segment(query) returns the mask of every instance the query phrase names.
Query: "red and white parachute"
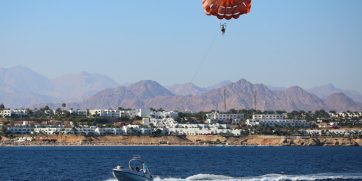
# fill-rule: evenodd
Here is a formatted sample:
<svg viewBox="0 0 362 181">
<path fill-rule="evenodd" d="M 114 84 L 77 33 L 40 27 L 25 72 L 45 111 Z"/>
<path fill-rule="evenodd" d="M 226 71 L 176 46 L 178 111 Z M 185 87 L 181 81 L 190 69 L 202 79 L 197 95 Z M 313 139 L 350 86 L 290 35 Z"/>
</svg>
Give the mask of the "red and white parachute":
<svg viewBox="0 0 362 181">
<path fill-rule="evenodd" d="M 204 10 L 207 15 L 211 15 L 215 16 L 220 19 L 224 19 L 229 20 L 235 18 L 233 19 L 238 19 L 241 15 L 249 13 L 251 8 L 251 1 L 253 0 L 202 0 Z"/>
</svg>

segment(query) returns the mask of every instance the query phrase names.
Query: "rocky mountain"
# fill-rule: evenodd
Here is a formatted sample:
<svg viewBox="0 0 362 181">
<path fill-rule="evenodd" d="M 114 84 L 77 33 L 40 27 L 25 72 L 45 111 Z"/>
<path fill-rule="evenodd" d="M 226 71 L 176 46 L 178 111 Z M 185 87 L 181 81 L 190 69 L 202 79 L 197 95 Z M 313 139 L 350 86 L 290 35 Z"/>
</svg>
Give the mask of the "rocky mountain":
<svg viewBox="0 0 362 181">
<path fill-rule="evenodd" d="M 303 110 L 307 111 L 312 110 L 317 110 L 322 109 L 326 107 L 324 104 L 323 100 L 312 94 L 297 86 L 294 86 L 289 88 L 284 91 L 279 92 L 279 98 L 283 100 L 282 101 L 284 105 L 285 110 L 290 110 L 288 111 L 295 110 Z"/>
<path fill-rule="evenodd" d="M 17 67 L 7 68 L 0 68 L 0 82 L 2 82 L 2 86 L 9 88 L 9 87 L 19 92 L 30 92 L 40 94 L 48 94 L 51 92 L 52 88 L 52 84 L 51 80 L 40 74 L 35 72 L 28 68 L 19 66 L 15 66 Z"/>
<path fill-rule="evenodd" d="M 168 110 L 183 110 L 202 111 L 219 110 L 224 111 L 226 105 L 226 109 L 249 109 L 254 108 L 256 103 L 256 108 L 260 110 L 285 110 L 289 111 L 298 110 L 312 111 L 321 109 L 330 110 L 342 110 L 347 107 L 350 110 L 362 110 L 358 104 L 353 104 L 350 99 L 334 98 L 329 98 L 324 101 L 320 98 L 312 94 L 297 86 L 291 87 L 283 91 L 279 91 L 275 92 L 271 90 L 266 86 L 262 84 L 253 84 L 244 79 L 238 81 L 227 85 L 220 88 L 214 89 L 198 95 L 174 95 L 159 84 L 153 81 L 142 81 L 127 87 L 121 87 L 114 89 L 108 89 L 99 93 L 83 102 L 78 105 L 84 108 L 96 107 L 103 108 L 114 108 L 118 107 L 137 108 L 162 108 Z M 339 109 L 338 105 L 343 105 Z"/>
<path fill-rule="evenodd" d="M 29 93 L 16 90 L 10 87 L 6 87 L 0 86 L 0 104 L 4 104 L 7 108 L 25 108 L 31 106 L 29 105 L 38 104 L 45 104 L 49 102 L 57 102 L 57 100 L 52 97 L 37 94 L 33 93 Z"/>
<path fill-rule="evenodd" d="M 51 102 L 55 102 L 59 101 L 57 98 L 49 96 L 52 90 L 52 83 L 49 79 L 25 67 L 17 66 L 10 68 L 0 68 L 0 103 L 4 104 L 7 107 L 25 107 L 34 104 L 44 103 Z"/>
<path fill-rule="evenodd" d="M 173 96 L 174 94 L 169 91 L 169 90 L 158 83 L 158 82 L 150 80 L 144 80 L 128 86 L 127 89 L 134 94 L 137 98 L 142 99 L 147 99 L 162 96 Z"/>
<path fill-rule="evenodd" d="M 336 93 L 327 97 L 324 101 L 327 106 L 329 110 L 342 111 L 348 111 L 346 110 L 353 111 L 361 111 L 362 107 L 362 104 L 354 102 L 354 101 L 343 93 Z"/>
<path fill-rule="evenodd" d="M 225 80 L 223 81 L 222 81 L 216 84 L 206 87 L 207 90 L 211 90 L 220 88 L 232 83 L 233 83 L 233 82 L 229 80 Z"/>
<path fill-rule="evenodd" d="M 269 85 L 267 86 L 270 90 L 275 91 L 283 91 L 287 89 L 286 87 L 276 86 Z"/>
<path fill-rule="evenodd" d="M 182 96 L 191 95 L 198 95 L 208 91 L 204 88 L 199 87 L 192 83 L 187 83 L 185 84 L 178 84 L 168 87 L 168 88 L 173 94 L 178 95 L 184 95 Z"/>
<path fill-rule="evenodd" d="M 297 86 L 279 90 L 271 90 L 269 87 L 262 84 L 254 84 L 244 79 L 235 82 L 225 81 L 216 85 L 212 88 L 206 89 L 198 87 L 191 83 L 175 86 L 168 90 L 157 82 L 150 80 L 146 80 L 125 86 L 119 86 L 116 82 L 104 75 L 85 73 L 65 75 L 54 79 L 49 79 L 27 68 L 18 66 L 10 68 L 0 68 L 0 103 L 4 103 L 6 107 L 20 108 L 21 107 L 31 107 L 31 105 L 54 105 L 59 107 L 60 103 L 67 102 L 69 107 L 78 108 L 115 108 L 119 107 L 132 108 L 163 108 L 169 110 L 181 110 L 204 111 L 217 110 L 224 111 L 226 105 L 226 109 L 247 109 L 256 108 L 260 110 L 284 110 L 288 111 L 299 110 L 315 110 L 320 109 L 342 111 L 350 110 L 353 111 L 362 111 L 362 105 L 357 101 L 353 100 L 351 92 L 349 94 L 336 92 L 340 90 L 330 85 L 319 92 L 315 89 L 310 91 L 318 93 L 319 97 Z"/>
<path fill-rule="evenodd" d="M 146 107 L 145 104 L 145 100 L 151 99 L 159 97 L 165 97 L 174 96 L 170 91 L 162 86 L 158 83 L 154 81 L 148 80 L 144 80 L 128 86 L 121 86 L 116 88 L 103 90 L 93 96 L 78 104 L 72 104 L 72 106 L 84 108 L 115 108 L 119 107 L 130 108 L 142 108 Z"/>
<path fill-rule="evenodd" d="M 118 86 L 118 83 L 103 75 L 95 74 L 91 74 L 84 72 L 77 74 L 71 74 L 62 76 L 54 79 L 50 79 L 26 67 L 16 66 L 17 67 L 5 68 L 0 68 L 0 103 L 6 104 L 6 107 L 28 107 L 32 105 L 74 101 L 79 101 L 92 95 L 104 89 Z"/>
<path fill-rule="evenodd" d="M 358 102 L 362 103 L 362 93 L 358 92 L 359 91 L 346 90 L 338 88 L 337 88 L 332 84 L 326 84 L 328 85 L 324 85 L 313 88 L 308 90 L 309 92 L 314 94 L 323 99 L 324 99 L 333 94 L 338 93 L 343 93 L 347 96 L 351 98 L 356 102 Z"/>
</svg>

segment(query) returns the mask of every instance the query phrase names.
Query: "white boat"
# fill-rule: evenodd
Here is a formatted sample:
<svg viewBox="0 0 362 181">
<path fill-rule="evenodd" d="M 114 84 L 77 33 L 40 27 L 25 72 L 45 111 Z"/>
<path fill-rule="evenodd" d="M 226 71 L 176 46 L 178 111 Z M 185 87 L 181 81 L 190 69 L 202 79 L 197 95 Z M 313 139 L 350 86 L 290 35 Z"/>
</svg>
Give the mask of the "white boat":
<svg viewBox="0 0 362 181">
<path fill-rule="evenodd" d="M 139 157 L 133 157 L 129 162 L 128 168 L 126 169 L 125 169 L 120 165 L 116 166 L 112 171 L 114 177 L 119 181 L 151 181 L 154 179 L 153 178 L 147 166 L 143 160 Z"/>
</svg>

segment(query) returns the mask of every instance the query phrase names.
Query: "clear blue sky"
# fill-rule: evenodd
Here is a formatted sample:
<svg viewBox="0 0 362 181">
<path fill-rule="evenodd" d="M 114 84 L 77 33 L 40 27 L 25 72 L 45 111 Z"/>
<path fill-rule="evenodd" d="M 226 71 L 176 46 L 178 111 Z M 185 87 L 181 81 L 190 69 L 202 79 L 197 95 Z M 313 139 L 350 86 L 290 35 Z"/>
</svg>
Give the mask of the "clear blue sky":
<svg viewBox="0 0 362 181">
<path fill-rule="evenodd" d="M 252 12 L 248 15 L 228 23 L 226 36 L 222 37 L 219 33 L 219 22 L 216 18 L 204 15 L 200 0 L 160 0 L 156 1 L 142 0 L 138 1 L 112 0 L 63 0 L 59 1 L 41 0 L 24 1 L 16 0 L 2 0 L 0 4 L 0 67 L 8 67 L 19 65 L 28 67 L 51 78 L 65 74 L 83 71 L 106 74 L 120 83 L 133 82 L 145 79 L 151 79 L 167 85 L 192 81 L 199 86 L 205 86 L 224 80 L 236 80 L 244 78 L 255 83 L 264 83 L 269 85 L 284 86 L 299 85 L 306 88 L 333 82 L 338 87 L 362 91 L 362 0 L 301 0 L 297 1 L 285 0 L 253 0 Z"/>
</svg>

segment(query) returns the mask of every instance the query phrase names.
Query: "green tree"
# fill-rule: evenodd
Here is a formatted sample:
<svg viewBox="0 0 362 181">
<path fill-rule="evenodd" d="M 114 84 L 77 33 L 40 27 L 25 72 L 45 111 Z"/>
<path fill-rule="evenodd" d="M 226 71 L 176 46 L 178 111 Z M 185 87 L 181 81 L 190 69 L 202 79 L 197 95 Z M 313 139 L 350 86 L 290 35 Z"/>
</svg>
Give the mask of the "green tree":
<svg viewBox="0 0 362 181">
<path fill-rule="evenodd" d="M 0 129 L 0 134 L 1 136 L 5 135 L 6 131 L 5 127 L 3 125 Z"/>
<path fill-rule="evenodd" d="M 161 136 L 162 132 L 160 129 L 158 129 L 152 133 L 153 135 L 157 137 L 160 136 Z"/>
<path fill-rule="evenodd" d="M 26 110 L 26 114 L 28 117 L 32 117 L 33 113 L 33 111 L 31 109 L 27 108 Z"/>
<path fill-rule="evenodd" d="M 0 104 L 0 110 L 4 110 L 5 108 L 4 104 Z"/>
</svg>

